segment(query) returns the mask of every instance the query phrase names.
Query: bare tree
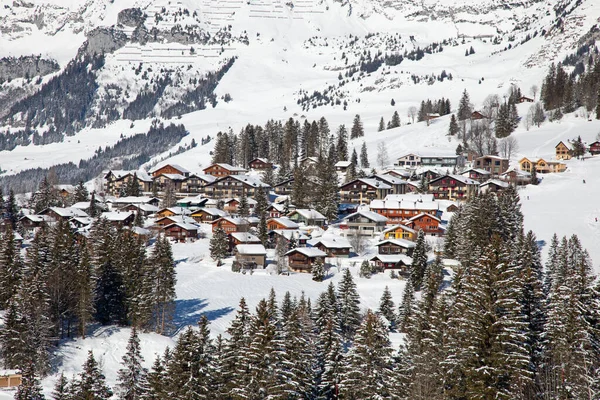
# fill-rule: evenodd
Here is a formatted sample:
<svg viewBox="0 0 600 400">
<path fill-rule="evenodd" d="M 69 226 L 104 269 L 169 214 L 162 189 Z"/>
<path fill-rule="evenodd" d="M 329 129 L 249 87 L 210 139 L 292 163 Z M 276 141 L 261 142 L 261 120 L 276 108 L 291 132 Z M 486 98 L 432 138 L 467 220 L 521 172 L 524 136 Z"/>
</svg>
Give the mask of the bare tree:
<svg viewBox="0 0 600 400">
<path fill-rule="evenodd" d="M 496 94 L 488 95 L 485 99 L 483 103 L 483 114 L 492 120 L 496 120 L 498 110 L 500 103 L 500 97 Z"/>
<path fill-rule="evenodd" d="M 418 111 L 416 106 L 410 106 L 408 110 L 407 115 L 410 119 L 411 118 L 413 125 L 415 121 L 415 117 L 417 116 Z"/>
<path fill-rule="evenodd" d="M 351 229 L 349 237 L 349 241 L 355 252 L 360 255 L 363 251 L 364 250 L 365 240 L 363 236 L 360 231 L 359 227 L 355 227 L 357 228 L 352 230 Z"/>
<path fill-rule="evenodd" d="M 378 165 L 379 165 L 381 170 L 383 170 L 385 166 L 389 163 L 388 155 L 386 146 L 384 142 L 379 142 L 378 146 L 377 161 Z"/>
<path fill-rule="evenodd" d="M 519 147 L 518 142 L 515 137 L 509 136 L 504 138 L 500 141 L 499 148 L 501 156 L 510 160 L 511 156 L 515 153 L 519 151 Z"/>
<path fill-rule="evenodd" d="M 534 115 L 534 106 L 530 107 L 525 118 L 523 120 L 523 124 L 528 132 L 533 125 Z"/>
<path fill-rule="evenodd" d="M 539 90 L 538 86 L 534 84 L 534 85 L 531 86 L 530 91 L 533 96 L 534 100 L 536 100 L 536 97 Z"/>
</svg>

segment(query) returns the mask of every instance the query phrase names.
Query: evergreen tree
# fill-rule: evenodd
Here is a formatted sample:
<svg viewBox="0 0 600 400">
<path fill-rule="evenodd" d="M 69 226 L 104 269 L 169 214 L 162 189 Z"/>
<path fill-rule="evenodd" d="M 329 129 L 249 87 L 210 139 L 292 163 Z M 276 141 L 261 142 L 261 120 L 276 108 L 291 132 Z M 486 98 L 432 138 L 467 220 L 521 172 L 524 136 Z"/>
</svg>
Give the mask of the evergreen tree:
<svg viewBox="0 0 600 400">
<path fill-rule="evenodd" d="M 250 326 L 251 316 L 244 298 L 240 298 L 238 310 L 234 319 L 226 331 L 230 337 L 226 343 L 223 356 L 223 378 L 228 393 L 231 393 L 234 389 L 242 387 L 247 384 L 248 378 L 248 365 L 246 364 L 247 358 L 246 354 L 250 344 Z"/>
<path fill-rule="evenodd" d="M 357 113 L 354 118 L 353 125 L 351 129 L 350 138 L 353 139 L 364 136 L 364 129 L 359 115 Z"/>
<path fill-rule="evenodd" d="M 462 94 L 461 98 L 459 102 L 458 114 L 457 115 L 459 121 L 462 121 L 470 119 L 472 112 L 472 106 L 470 102 L 470 98 L 468 93 L 466 89 L 465 89 Z"/>
<path fill-rule="evenodd" d="M 411 278 L 406 281 L 403 293 L 402 301 L 399 307 L 398 314 L 398 326 L 400 331 L 405 333 L 408 332 L 413 322 L 415 305 L 414 302 L 415 302 L 414 289 Z"/>
<path fill-rule="evenodd" d="M 412 261 L 410 273 L 410 279 L 412 282 L 413 287 L 417 290 L 420 290 L 423 279 L 424 274 L 427 266 L 427 246 L 425 240 L 425 235 L 423 231 L 419 230 L 417 237 L 416 244 L 412 254 Z"/>
<path fill-rule="evenodd" d="M 330 158 L 327 159 L 321 158 L 318 163 L 317 170 L 317 184 L 315 188 L 315 209 L 320 212 L 329 220 L 336 220 L 338 215 L 338 179 L 335 167 L 334 159 Z"/>
<path fill-rule="evenodd" d="M 166 237 L 159 237 L 156 242 L 152 254 L 148 260 L 153 272 L 151 276 L 151 300 L 153 320 L 152 326 L 157 333 L 161 334 L 165 334 L 171 325 L 175 309 L 175 299 L 176 295 L 175 291 L 176 279 L 175 265 L 171 245 Z"/>
<path fill-rule="evenodd" d="M 104 376 L 91 350 L 88 353 L 88 357 L 83 366 L 83 370 L 79 375 L 77 381 L 73 383 L 74 392 L 78 399 L 79 398 L 89 400 L 107 400 L 111 398 L 113 394 L 110 388 L 106 385 Z"/>
<path fill-rule="evenodd" d="M 119 399 L 128 400 L 138 400 L 143 399 L 148 390 L 146 377 L 147 371 L 142 365 L 144 360 L 141 354 L 140 342 L 134 325 L 127 346 L 127 353 L 123 356 L 122 367 L 118 372 L 117 385 L 117 391 Z"/>
<path fill-rule="evenodd" d="M 391 293 L 387 285 L 386 286 L 381 297 L 379 307 L 377 313 L 383 317 L 388 321 L 388 325 L 389 329 L 393 331 L 395 328 L 396 322 L 395 305 L 393 301 Z"/>
<path fill-rule="evenodd" d="M 348 134 L 346 129 L 344 125 L 340 125 L 337 131 L 337 142 L 335 148 L 337 151 L 337 157 L 338 161 L 344 161 L 348 160 Z"/>
<path fill-rule="evenodd" d="M 97 216 L 99 212 L 95 197 L 95 192 L 92 192 L 90 201 L 89 212 L 89 216 L 93 218 L 97 217 Z"/>
<path fill-rule="evenodd" d="M 391 128 L 395 128 L 400 127 L 400 119 L 399 115 L 397 111 L 394 111 L 390 122 L 390 126 Z"/>
<path fill-rule="evenodd" d="M 160 356 L 157 356 L 153 364 L 151 369 L 147 375 L 147 379 L 148 389 L 144 397 L 143 396 L 144 400 L 159 400 L 163 399 L 167 397 L 167 389 L 166 385 L 167 379 L 166 369 Z"/>
<path fill-rule="evenodd" d="M 261 242 L 262 245 L 266 247 L 267 246 L 269 237 L 268 236 L 268 229 L 266 221 L 266 211 L 264 211 L 259 214 L 258 235 L 258 237 Z"/>
<path fill-rule="evenodd" d="M 449 127 L 448 133 L 450 136 L 454 136 L 460 132 L 460 128 L 456 119 L 455 114 L 452 114 Z"/>
<path fill-rule="evenodd" d="M 92 317 L 94 313 L 94 284 L 93 268 L 91 264 L 90 255 L 87 247 L 84 243 L 80 248 L 80 255 L 77 267 L 74 273 L 75 291 L 76 295 L 75 302 L 75 313 L 78 324 L 78 334 L 85 338 L 87 330 L 87 325 L 92 321 Z"/>
<path fill-rule="evenodd" d="M 4 210 L 5 214 L 5 219 L 9 221 L 14 231 L 17 227 L 17 223 L 19 218 L 19 211 L 14 191 L 11 189 L 9 192 L 9 196 L 5 204 Z M 0 191 L 0 203 L 2 200 L 2 195 Z M 0 213 L 2 211 L 0 208 Z"/>
<path fill-rule="evenodd" d="M 317 260 L 312 266 L 311 272 L 312 274 L 312 278 L 314 281 L 321 282 L 324 280 L 325 276 L 325 270 L 324 265 L 321 259 L 317 259 Z"/>
<path fill-rule="evenodd" d="M 373 272 L 372 269 L 371 265 L 368 260 L 364 260 L 361 264 L 359 274 L 360 277 L 366 278 L 370 278 Z"/>
<path fill-rule="evenodd" d="M 383 117 L 381 117 L 378 127 L 378 132 L 380 132 L 386 129 L 386 127 L 385 122 Z"/>
<path fill-rule="evenodd" d="M 64 375 L 64 373 L 61 373 L 53 389 L 52 396 L 52 400 L 70 400 L 70 394 L 71 390 L 68 379 Z"/>
<path fill-rule="evenodd" d="M 243 218 L 247 218 L 250 214 L 249 205 L 247 197 L 244 192 L 240 198 L 238 208 L 238 212 L 239 216 Z"/>
<path fill-rule="evenodd" d="M 363 143 L 361 147 L 360 162 L 360 167 L 363 168 L 369 168 L 370 166 L 369 160 L 368 159 L 367 148 L 365 143 L 363 140 Z"/>
<path fill-rule="evenodd" d="M 216 261 L 218 266 L 222 265 L 221 260 L 227 256 L 228 250 L 228 239 L 227 235 L 223 229 L 219 225 L 215 230 L 211 239 L 210 240 L 210 254 L 212 259 Z"/>
<path fill-rule="evenodd" d="M 6 309 L 8 302 L 16 294 L 20 284 L 23 270 L 23 261 L 20 255 L 20 247 L 18 243 L 15 239 L 15 233 L 9 223 L 5 228 L 3 233 L 0 237 L 0 309 Z"/>
<path fill-rule="evenodd" d="M 73 201 L 76 202 L 85 202 L 89 201 L 89 193 L 83 182 L 84 181 L 79 181 L 76 187 L 75 186 L 75 191 L 73 197 Z"/>
<path fill-rule="evenodd" d="M 24 369 L 22 373 L 22 379 L 21 383 L 18 387 L 14 399 L 17 400 L 44 400 L 45 397 L 42 391 L 41 385 L 35 374 L 35 368 L 32 364 L 28 364 Z"/>
<path fill-rule="evenodd" d="M 339 304 L 340 326 L 341 333 L 347 338 L 350 339 L 360 324 L 361 319 L 360 310 L 360 297 L 357 292 L 356 285 L 349 269 L 345 269 L 341 280 L 338 285 L 337 296 Z"/>
</svg>

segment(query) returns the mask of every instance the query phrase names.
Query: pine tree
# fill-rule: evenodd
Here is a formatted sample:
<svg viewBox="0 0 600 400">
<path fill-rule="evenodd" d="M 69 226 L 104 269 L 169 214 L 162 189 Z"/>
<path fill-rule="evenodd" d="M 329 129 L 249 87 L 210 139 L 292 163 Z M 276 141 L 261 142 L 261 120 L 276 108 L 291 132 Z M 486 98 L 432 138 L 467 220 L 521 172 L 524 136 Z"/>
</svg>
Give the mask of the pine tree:
<svg viewBox="0 0 600 400">
<path fill-rule="evenodd" d="M 247 197 L 244 192 L 239 200 L 238 211 L 239 216 L 243 218 L 247 218 L 250 214 L 249 205 Z"/>
<path fill-rule="evenodd" d="M 97 217 L 97 216 L 99 212 L 95 197 L 95 192 L 92 192 L 90 200 L 89 212 L 89 216 L 93 218 Z"/>
<path fill-rule="evenodd" d="M 472 106 L 470 102 L 470 98 L 468 93 L 466 89 L 465 89 L 461 97 L 459 104 L 458 114 L 457 116 L 459 121 L 462 121 L 470 119 L 472 111 Z"/>
<path fill-rule="evenodd" d="M 160 334 L 165 334 L 171 325 L 175 309 L 175 299 L 176 295 L 175 291 L 176 279 L 175 264 L 170 243 L 166 237 L 161 238 L 159 237 L 156 242 L 152 253 L 148 261 L 152 267 L 153 273 L 152 280 L 151 301 L 153 313 L 153 327 L 156 332 Z"/>
<path fill-rule="evenodd" d="M 390 122 L 390 126 L 391 128 L 395 128 L 400 127 L 400 119 L 399 115 L 397 111 L 394 111 Z"/>
<path fill-rule="evenodd" d="M 460 132 L 460 128 L 456 119 L 455 114 L 452 114 L 449 127 L 448 134 L 448 135 L 453 136 L 454 136 Z"/>
<path fill-rule="evenodd" d="M 341 332 L 346 338 L 350 339 L 360 324 L 361 319 L 360 310 L 360 297 L 357 291 L 353 278 L 349 269 L 345 269 L 341 280 L 338 285 L 337 296 L 339 304 L 340 326 Z"/>
<path fill-rule="evenodd" d="M 386 127 L 385 122 L 383 117 L 381 117 L 378 127 L 378 132 L 380 132 L 386 129 Z"/>
<path fill-rule="evenodd" d="M 324 280 L 325 276 L 325 272 L 324 265 L 321 259 L 317 259 L 317 260 L 312 266 L 311 272 L 312 274 L 312 278 L 314 281 L 321 282 Z"/>
<path fill-rule="evenodd" d="M 368 260 L 364 260 L 361 264 L 359 274 L 360 277 L 366 278 L 370 278 L 373 272 L 371 265 Z"/>
<path fill-rule="evenodd" d="M 5 227 L 3 234 L 0 237 L 0 309 L 6 309 L 9 300 L 16 294 L 19 287 L 23 271 L 23 261 L 20 255 L 19 243 L 15 239 L 15 234 L 10 224 Z"/>
<path fill-rule="evenodd" d="M 70 394 L 71 390 L 68 379 L 64 375 L 64 373 L 61 373 L 53 389 L 52 396 L 52 400 L 70 400 Z"/>
<path fill-rule="evenodd" d="M 165 367 L 162 360 L 160 356 L 157 356 L 153 364 L 151 369 L 147 375 L 148 390 L 144 397 L 144 400 L 159 400 L 163 399 L 167 397 L 167 389 L 166 385 L 167 377 Z"/>
<path fill-rule="evenodd" d="M 146 376 L 148 371 L 141 365 L 144 361 L 141 352 L 140 343 L 135 326 L 133 326 L 127 346 L 127 353 L 123 356 L 122 367 L 118 372 L 117 385 L 117 392 L 119 399 L 128 400 L 139 400 L 144 398 L 148 390 Z"/>
<path fill-rule="evenodd" d="M 410 328 L 413 321 L 415 310 L 415 300 L 414 289 L 411 278 L 406 281 L 403 293 L 402 301 L 399 307 L 398 314 L 398 325 L 400 332 L 408 332 Z"/>
<path fill-rule="evenodd" d="M 395 305 L 393 301 L 391 293 L 387 285 L 386 286 L 381 297 L 379 307 L 377 313 L 383 317 L 388 321 L 388 327 L 391 331 L 395 330 L 396 322 Z"/>
<path fill-rule="evenodd" d="M 88 247 L 84 244 L 80 249 L 80 255 L 78 258 L 78 264 L 76 270 L 74 271 L 75 293 L 76 298 L 75 301 L 76 318 L 78 322 L 78 334 L 85 338 L 87 330 L 87 325 L 91 322 L 94 311 L 93 305 L 94 297 L 94 285 L 95 287 L 93 272 Z"/>
<path fill-rule="evenodd" d="M 427 264 L 427 246 L 425 240 L 425 236 L 424 231 L 420 230 L 417 236 L 416 244 L 412 254 L 412 261 L 410 273 L 410 279 L 412 282 L 413 286 L 416 290 L 420 290 L 424 275 Z"/>
<path fill-rule="evenodd" d="M 353 139 L 364 136 L 364 129 L 359 115 L 357 113 L 354 118 L 353 125 L 351 129 L 350 138 Z"/>
<path fill-rule="evenodd" d="M 74 392 L 78 399 L 79 398 L 89 400 L 107 400 L 111 398 L 113 394 L 111 390 L 105 383 L 105 377 L 100 369 L 98 364 L 94 357 L 92 350 L 88 351 L 88 357 L 83 366 L 83 370 L 79 375 L 77 381 L 73 383 Z"/>
<path fill-rule="evenodd" d="M 228 240 L 227 235 L 224 230 L 220 227 L 216 228 L 210 241 L 210 254 L 212 259 L 216 261 L 218 266 L 222 265 L 221 260 L 227 256 L 228 250 Z"/>
<path fill-rule="evenodd" d="M 22 373 L 22 379 L 21 383 L 18 387 L 14 399 L 17 400 L 44 400 L 45 398 L 44 394 L 43 394 L 41 385 L 38 379 L 35 374 L 35 368 L 32 364 L 28 364 L 24 369 Z"/>
<path fill-rule="evenodd" d="M 79 181 L 76 187 L 75 186 L 75 191 L 73 197 L 73 201 L 76 202 L 85 202 L 89 201 L 89 193 L 83 182 L 84 181 Z"/>
<path fill-rule="evenodd" d="M 370 166 L 368 158 L 367 149 L 365 142 L 363 141 L 361 148 L 360 161 L 360 167 L 363 168 L 369 168 Z"/>
<path fill-rule="evenodd" d="M 337 131 L 337 142 L 335 147 L 337 151 L 337 155 L 338 161 L 344 161 L 348 160 L 348 134 L 346 129 L 344 125 L 340 125 Z"/>
<path fill-rule="evenodd" d="M 17 227 L 17 223 L 19 218 L 19 211 L 14 191 L 11 189 L 9 192 L 9 196 L 5 204 L 4 210 L 5 212 L 5 219 L 9 221 L 14 231 Z M 0 191 L 0 202 L 3 200 L 2 196 Z M 0 208 L 0 212 L 2 211 Z"/>
<path fill-rule="evenodd" d="M 261 242 L 262 245 L 266 247 L 267 246 L 269 237 L 268 236 L 268 229 L 266 221 L 266 211 L 264 211 L 259 214 L 258 235 L 258 237 Z"/>
<path fill-rule="evenodd" d="M 238 310 L 234 319 L 226 330 L 230 337 L 226 343 L 223 356 L 223 379 L 226 384 L 226 390 L 229 394 L 233 390 L 242 387 L 247 384 L 248 376 L 248 366 L 246 363 L 247 359 L 246 354 L 248 350 L 250 342 L 250 326 L 251 316 L 244 298 L 240 298 Z"/>
</svg>

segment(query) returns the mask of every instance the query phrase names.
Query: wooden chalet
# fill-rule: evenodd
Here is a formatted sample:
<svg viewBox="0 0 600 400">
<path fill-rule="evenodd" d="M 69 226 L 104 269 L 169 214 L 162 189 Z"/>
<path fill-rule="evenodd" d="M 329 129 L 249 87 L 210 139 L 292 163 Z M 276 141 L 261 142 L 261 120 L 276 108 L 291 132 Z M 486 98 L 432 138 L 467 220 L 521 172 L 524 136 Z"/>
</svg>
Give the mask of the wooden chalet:
<svg viewBox="0 0 600 400">
<path fill-rule="evenodd" d="M 479 169 L 487 171 L 491 173 L 492 177 L 496 177 L 507 171 L 509 167 L 509 160 L 498 156 L 490 155 L 486 155 L 473 159 L 473 168 Z"/>
<path fill-rule="evenodd" d="M 190 196 L 179 199 L 176 202 L 176 206 L 179 207 L 190 209 L 194 208 L 195 209 L 203 207 L 208 203 L 210 199 L 202 196 L 201 194 L 196 196 Z"/>
<path fill-rule="evenodd" d="M 478 168 L 470 168 L 460 173 L 460 175 L 480 182 L 483 182 L 487 180 L 492 176 L 491 172 Z"/>
<path fill-rule="evenodd" d="M 479 120 L 488 119 L 490 118 L 478 111 L 473 111 L 471 114 L 471 120 Z"/>
<path fill-rule="evenodd" d="M 164 233 L 166 237 L 172 238 L 178 241 L 183 242 L 189 239 L 193 240 L 198 238 L 198 226 L 193 224 L 185 223 L 178 223 L 180 222 L 168 225 L 163 228 Z"/>
<path fill-rule="evenodd" d="M 258 268 L 256 267 L 265 268 L 267 259 L 267 254 L 266 250 L 262 244 L 241 244 L 236 246 L 234 250 L 235 258 L 235 262 L 239 264 L 241 268 Z"/>
<path fill-rule="evenodd" d="M 369 260 L 374 264 L 376 270 L 381 271 L 390 269 L 397 270 L 404 274 L 410 272 L 410 267 L 412 263 L 412 258 L 404 254 L 378 254 L 374 256 Z"/>
<path fill-rule="evenodd" d="M 414 242 L 402 239 L 387 239 L 375 244 L 378 249 L 378 254 L 405 254 L 411 256 L 416 245 Z"/>
<path fill-rule="evenodd" d="M 390 194 L 404 194 L 406 191 L 406 186 L 407 182 L 403 179 L 391 174 L 378 174 L 371 176 L 371 178 L 384 183 L 390 186 L 391 188 Z"/>
<path fill-rule="evenodd" d="M 503 181 L 495 179 L 491 179 L 479 185 L 479 192 L 481 193 L 494 192 L 498 192 L 506 189 L 510 187 L 510 183 Z"/>
<path fill-rule="evenodd" d="M 555 147 L 555 151 L 556 159 L 559 160 L 569 160 L 572 158 L 573 152 L 573 146 L 568 142 L 560 141 Z"/>
<path fill-rule="evenodd" d="M 325 225 L 326 219 L 321 213 L 313 209 L 295 209 L 288 214 L 288 218 L 293 221 L 299 224 L 302 223 L 308 226 L 315 226 L 322 227 Z"/>
<path fill-rule="evenodd" d="M 46 225 L 51 224 L 57 222 L 54 218 L 48 215 L 31 214 L 29 215 L 25 215 L 21 217 L 18 221 L 21 226 L 25 229 L 29 231 L 33 230 L 42 226 L 42 225 Z"/>
<path fill-rule="evenodd" d="M 175 192 L 181 192 L 183 183 L 186 179 L 185 175 L 178 174 L 173 174 L 163 173 L 152 177 L 154 189 L 158 191 L 163 192 L 169 187 Z"/>
<path fill-rule="evenodd" d="M 223 163 L 217 163 L 211 165 L 203 170 L 204 174 L 209 175 L 220 178 L 232 175 L 243 174 L 247 172 L 244 168 L 236 167 L 229 164 Z"/>
<path fill-rule="evenodd" d="M 186 193 L 202 193 L 204 186 L 215 181 L 216 179 L 213 175 L 197 174 L 190 174 L 190 175 L 185 177 L 185 178 L 181 183 L 181 192 Z"/>
<path fill-rule="evenodd" d="M 455 200 L 467 200 L 477 194 L 479 182 L 459 175 L 446 175 L 439 178 L 435 179 L 429 183 L 429 192 L 433 194 L 436 199 Z"/>
<path fill-rule="evenodd" d="M 249 169 L 260 170 L 266 170 L 273 169 L 273 164 L 267 160 L 263 158 L 256 158 L 254 159 L 248 163 L 248 167 Z"/>
<path fill-rule="evenodd" d="M 375 236 L 381 233 L 385 229 L 387 222 L 387 218 L 379 214 L 371 211 L 360 210 L 352 214 L 351 214 L 344 218 L 344 224 L 348 229 L 351 235 L 356 233 L 363 236 Z"/>
<path fill-rule="evenodd" d="M 504 181 L 508 182 L 514 185 L 526 185 L 531 183 L 531 173 L 517 169 L 513 169 L 502 174 L 500 178 Z"/>
<path fill-rule="evenodd" d="M 394 225 L 384 230 L 383 233 L 384 239 L 401 239 L 413 241 L 416 241 L 417 235 L 417 231 L 404 225 L 398 224 L 399 225 Z"/>
<path fill-rule="evenodd" d="M 276 230 L 286 230 L 288 229 L 295 230 L 299 228 L 299 224 L 292 220 L 286 217 L 280 217 L 278 218 L 271 218 L 267 220 L 267 227 L 269 231 Z"/>
<path fill-rule="evenodd" d="M 418 193 L 420 189 L 419 188 L 418 184 L 408 181 L 407 182 L 405 189 L 406 193 Z"/>
<path fill-rule="evenodd" d="M 125 212 L 130 211 L 135 213 L 139 213 L 144 216 L 146 216 L 157 213 L 159 210 L 159 208 L 153 205 L 149 204 L 129 204 L 119 209 L 119 211 Z"/>
<path fill-rule="evenodd" d="M 191 218 L 192 217 L 177 215 L 172 216 L 167 216 L 159 218 L 154 222 L 154 227 L 161 229 L 171 224 L 175 223 L 194 224 L 196 223 L 195 219 Z"/>
<path fill-rule="evenodd" d="M 213 182 L 206 185 L 203 190 L 205 195 L 214 199 L 239 198 L 243 196 L 253 197 L 258 189 L 266 191 L 272 187 L 253 176 L 247 175 L 229 175 L 218 179 Z"/>
<path fill-rule="evenodd" d="M 227 212 L 223 210 L 215 208 L 202 208 L 195 211 L 190 215 L 196 222 L 205 223 L 210 223 L 217 219 L 223 217 L 228 216 Z"/>
<path fill-rule="evenodd" d="M 339 161 L 335 164 L 335 168 L 337 172 L 344 174 L 346 173 L 351 164 L 351 162 L 350 161 L 346 161 L 342 160 L 344 161 Z"/>
<path fill-rule="evenodd" d="M 260 239 L 256 236 L 248 232 L 235 232 L 228 235 L 229 243 L 229 251 L 232 252 L 237 245 L 244 244 L 261 244 Z"/>
<path fill-rule="evenodd" d="M 189 209 L 182 207 L 167 207 L 169 208 L 164 208 L 155 213 L 158 217 L 162 217 L 178 215 L 183 215 L 187 216 L 191 214 L 191 212 Z"/>
<path fill-rule="evenodd" d="M 387 224 L 398 224 L 405 220 L 422 213 L 430 214 L 440 217 L 442 212 L 437 201 L 420 201 L 407 199 L 405 200 L 375 200 L 371 202 L 370 210 L 387 218 Z"/>
<path fill-rule="evenodd" d="M 535 100 L 526 96 L 522 96 L 517 99 L 518 103 L 522 103 L 526 102 L 533 103 L 534 101 Z"/>
<path fill-rule="evenodd" d="M 229 198 L 224 200 L 223 201 L 223 210 L 231 214 L 235 214 L 239 211 L 240 198 Z M 248 209 L 251 215 L 253 213 L 257 202 L 254 198 L 247 198 Z"/>
<path fill-rule="evenodd" d="M 413 153 L 411 153 L 403 156 L 397 159 L 395 165 L 402 167 L 410 167 L 415 168 L 419 166 L 421 166 L 421 158 L 420 156 Z"/>
<path fill-rule="evenodd" d="M 348 258 L 352 247 L 349 241 L 345 238 L 335 235 L 328 235 L 309 240 L 307 243 L 311 246 L 319 249 L 327 254 L 327 257 L 333 257 Z"/>
<path fill-rule="evenodd" d="M 589 152 L 593 155 L 595 155 L 600 154 L 600 141 L 596 141 L 592 143 L 591 143 L 589 147 Z"/>
<path fill-rule="evenodd" d="M 20 386 L 22 382 L 22 373 L 18 370 L 10 370 L 6 369 L 4 370 L 0 370 L 0 388 L 12 388 Z"/>
<path fill-rule="evenodd" d="M 151 190 L 152 180 L 150 176 L 143 170 L 133 171 L 113 170 L 105 172 L 103 177 L 104 183 L 104 190 L 106 194 L 114 196 L 119 196 L 123 188 L 128 186 L 132 180 L 137 179 L 140 191 L 147 192 Z"/>
<path fill-rule="evenodd" d="M 293 188 L 294 179 L 290 177 L 290 179 L 285 180 L 275 185 L 273 189 L 276 194 L 280 196 L 287 196 L 291 195 Z"/>
<path fill-rule="evenodd" d="M 248 232 L 250 225 L 248 220 L 242 218 L 228 217 L 221 217 L 211 222 L 213 232 L 220 227 L 228 234 L 236 232 Z"/>
<path fill-rule="evenodd" d="M 266 210 L 268 217 L 273 218 L 277 218 L 281 217 L 286 214 L 286 205 L 282 203 L 273 203 L 268 206 Z"/>
<path fill-rule="evenodd" d="M 182 175 L 183 177 L 187 177 L 190 175 L 190 171 L 183 167 L 179 165 L 175 164 L 167 164 L 153 168 L 150 172 L 151 176 L 155 178 L 163 174 L 167 174 Z"/>
<path fill-rule="evenodd" d="M 295 247 L 300 246 L 306 246 L 308 241 L 310 238 L 303 232 L 299 230 L 292 230 L 286 229 L 284 230 L 273 230 L 268 232 L 270 242 L 276 245 L 279 240 L 284 240 L 287 247 L 290 247 L 293 238 L 295 243 Z"/>
<path fill-rule="evenodd" d="M 112 226 L 119 227 L 132 226 L 136 215 L 132 212 L 122 212 L 116 211 L 118 212 L 105 212 L 101 214 L 101 218 L 107 219 Z"/>
<path fill-rule="evenodd" d="M 433 215 L 427 214 L 422 213 L 409 219 L 404 222 L 404 226 L 405 225 L 416 231 L 422 230 L 426 235 L 437 236 L 442 236 L 445 231 L 440 227 L 441 219 Z"/>
<path fill-rule="evenodd" d="M 370 178 L 359 178 L 342 185 L 339 187 L 340 203 L 368 204 L 373 200 L 378 199 L 382 199 L 393 191 L 392 186 L 388 185 L 388 184 L 378 180 Z"/>
<path fill-rule="evenodd" d="M 67 221 L 75 217 L 86 217 L 89 215 L 81 209 L 70 207 L 62 208 L 64 207 L 50 207 L 45 209 L 38 213 L 40 215 L 46 215 L 52 218 L 57 221 L 62 220 Z"/>
<path fill-rule="evenodd" d="M 555 173 L 564 172 L 566 169 L 566 164 L 558 161 L 547 161 L 541 158 L 539 159 L 530 159 L 524 156 L 519 162 L 520 169 L 530 173 L 534 167 L 537 173 Z"/>
<path fill-rule="evenodd" d="M 299 247 L 289 251 L 285 254 L 288 258 L 288 265 L 291 270 L 297 272 L 303 272 L 310 273 L 312 270 L 312 266 L 318 261 L 324 263 L 324 260 L 327 255 L 324 251 L 314 247 Z"/>
</svg>

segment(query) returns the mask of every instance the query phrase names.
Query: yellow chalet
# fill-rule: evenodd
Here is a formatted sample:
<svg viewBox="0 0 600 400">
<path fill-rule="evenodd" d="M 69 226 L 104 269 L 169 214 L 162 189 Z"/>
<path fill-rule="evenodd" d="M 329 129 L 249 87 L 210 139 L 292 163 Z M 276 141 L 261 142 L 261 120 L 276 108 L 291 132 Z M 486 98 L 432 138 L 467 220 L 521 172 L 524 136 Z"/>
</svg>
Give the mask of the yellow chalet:
<svg viewBox="0 0 600 400">
<path fill-rule="evenodd" d="M 556 159 L 559 160 L 569 160 L 572 158 L 573 148 L 571 144 L 567 142 L 567 143 L 560 141 L 555 147 L 556 155 Z"/>
<path fill-rule="evenodd" d="M 519 165 L 521 170 L 531 173 L 534 166 L 537 173 L 549 173 L 564 172 L 566 169 L 566 164 L 558 161 L 547 161 L 542 158 L 536 159 L 530 159 L 525 157 L 519 161 Z"/>
<path fill-rule="evenodd" d="M 395 225 L 383 231 L 384 239 L 403 239 L 412 241 L 416 241 L 417 233 L 414 229 L 408 227 L 403 225 Z"/>
</svg>

